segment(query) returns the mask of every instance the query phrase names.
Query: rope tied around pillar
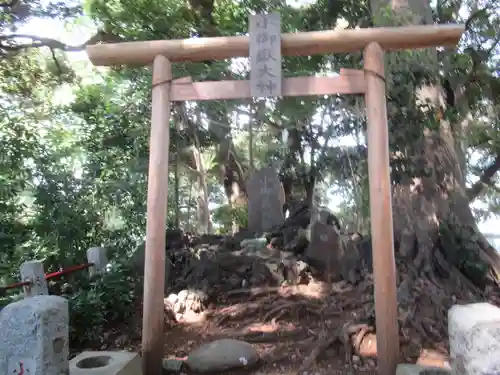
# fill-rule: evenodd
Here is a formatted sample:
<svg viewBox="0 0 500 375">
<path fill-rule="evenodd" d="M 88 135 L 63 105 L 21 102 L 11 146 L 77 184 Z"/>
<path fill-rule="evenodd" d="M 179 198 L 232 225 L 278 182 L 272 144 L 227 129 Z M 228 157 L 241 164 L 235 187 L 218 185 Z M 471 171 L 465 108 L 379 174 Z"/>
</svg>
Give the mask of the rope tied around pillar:
<svg viewBox="0 0 500 375">
<path fill-rule="evenodd" d="M 170 84 L 174 82 L 175 80 L 174 81 L 171 77 L 170 79 L 162 80 L 158 82 L 154 83 L 152 83 L 152 89 L 159 86 L 166 84 Z"/>
<path fill-rule="evenodd" d="M 371 69 L 363 68 L 362 70 L 366 73 L 367 73 L 371 74 L 375 76 L 381 80 L 382 80 L 385 84 L 386 80 L 385 76 Z"/>
</svg>

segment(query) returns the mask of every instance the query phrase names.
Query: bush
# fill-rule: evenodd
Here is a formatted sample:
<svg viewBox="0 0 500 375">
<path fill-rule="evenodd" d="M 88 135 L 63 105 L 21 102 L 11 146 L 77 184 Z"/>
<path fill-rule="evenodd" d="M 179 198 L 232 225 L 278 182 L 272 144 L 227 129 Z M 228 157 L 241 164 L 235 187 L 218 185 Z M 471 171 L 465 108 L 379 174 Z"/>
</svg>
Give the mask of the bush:
<svg viewBox="0 0 500 375">
<path fill-rule="evenodd" d="M 248 226 L 248 211 L 247 206 L 243 206 L 233 207 L 227 204 L 220 206 L 213 211 L 213 222 L 219 226 L 218 233 L 231 233 L 233 221 L 240 227 L 245 228 Z"/>
<path fill-rule="evenodd" d="M 137 310 L 135 306 L 142 293 L 142 281 L 126 260 L 119 260 L 112 263 L 107 273 L 88 280 L 79 282 L 75 292 L 68 296 L 70 312 L 70 345 L 74 347 L 89 346 L 99 343 L 105 330 L 113 327 L 131 317 Z"/>
<path fill-rule="evenodd" d="M 84 346 L 94 346 L 101 343 L 102 334 L 108 329 L 130 318 L 136 311 L 136 302 L 140 299 L 142 292 L 142 279 L 136 275 L 135 271 L 126 259 L 111 262 L 108 270 L 103 276 L 96 276 L 90 279 L 85 276 L 73 280 L 69 286 L 67 283 L 61 296 L 67 298 L 69 303 L 70 327 L 70 347 L 77 348 Z M 0 310 L 8 304 L 23 299 L 22 293 L 13 293 L 0 297 Z M 55 288 L 48 288 L 53 294 Z M 61 281 L 57 281 L 57 286 L 61 286 Z"/>
</svg>

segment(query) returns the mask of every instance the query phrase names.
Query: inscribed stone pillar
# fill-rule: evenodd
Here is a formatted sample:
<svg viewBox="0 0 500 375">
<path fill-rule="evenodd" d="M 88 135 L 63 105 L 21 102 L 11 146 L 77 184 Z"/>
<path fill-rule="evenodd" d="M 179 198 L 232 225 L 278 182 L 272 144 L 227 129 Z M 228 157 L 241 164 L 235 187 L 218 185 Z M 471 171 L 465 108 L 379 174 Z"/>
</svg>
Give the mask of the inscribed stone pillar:
<svg viewBox="0 0 500 375">
<path fill-rule="evenodd" d="M 0 313 L 0 374 L 15 375 L 69 375 L 69 363 L 68 359 L 69 351 L 68 341 L 69 331 L 69 316 L 67 300 L 59 296 L 39 295 L 9 304 Z"/>
<path fill-rule="evenodd" d="M 283 224 L 284 220 L 283 212 L 284 198 L 283 189 L 278 176 L 274 169 L 267 167 L 252 174 L 247 183 L 248 207 L 248 224 L 249 230 L 259 232 L 269 230 L 276 226 Z"/>
<path fill-rule="evenodd" d="M 31 284 L 23 287 L 23 291 L 26 298 L 31 297 L 38 295 L 48 295 L 48 287 L 43 266 L 43 262 L 37 260 L 29 261 L 22 264 L 20 268 L 21 281 L 30 281 Z"/>
</svg>

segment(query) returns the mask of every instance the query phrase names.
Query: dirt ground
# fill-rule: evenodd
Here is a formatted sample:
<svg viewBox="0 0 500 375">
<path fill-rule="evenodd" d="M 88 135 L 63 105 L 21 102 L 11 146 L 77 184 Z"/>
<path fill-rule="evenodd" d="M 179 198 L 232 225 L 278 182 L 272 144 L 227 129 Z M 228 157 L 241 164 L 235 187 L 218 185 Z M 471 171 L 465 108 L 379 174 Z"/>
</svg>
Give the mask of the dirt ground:
<svg viewBox="0 0 500 375">
<path fill-rule="evenodd" d="M 369 284 L 352 288 L 343 283 L 334 284 L 328 289 L 325 283 L 318 282 L 303 285 L 273 288 L 244 289 L 222 296 L 201 314 L 186 314 L 181 321 L 165 320 L 165 358 L 183 359 L 193 350 L 204 343 L 223 338 L 241 339 L 254 345 L 263 360 L 261 366 L 251 371 L 236 371 L 228 374 L 339 374 L 374 374 L 376 367 L 376 335 L 369 323 L 363 324 L 358 321 L 358 317 L 367 317 L 367 312 L 373 305 L 373 299 Z M 413 334 L 402 329 L 400 362 L 425 364 L 442 367 L 447 360 L 446 341 L 414 345 L 420 340 L 412 340 Z M 110 334 L 111 344 L 109 348 L 140 350 L 141 317 L 139 313 L 132 322 Z"/>
</svg>

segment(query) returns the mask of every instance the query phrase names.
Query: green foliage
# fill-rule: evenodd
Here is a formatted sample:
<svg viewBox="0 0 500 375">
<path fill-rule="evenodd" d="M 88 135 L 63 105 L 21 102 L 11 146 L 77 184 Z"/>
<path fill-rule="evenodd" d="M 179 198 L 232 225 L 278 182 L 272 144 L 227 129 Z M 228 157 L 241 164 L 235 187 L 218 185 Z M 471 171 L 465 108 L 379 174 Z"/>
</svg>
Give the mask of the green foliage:
<svg viewBox="0 0 500 375">
<path fill-rule="evenodd" d="M 214 210 L 213 215 L 213 222 L 217 225 L 219 233 L 231 233 L 233 223 L 242 228 L 248 228 L 248 211 L 247 206 L 243 206 L 231 207 L 230 205 L 226 204 L 218 207 Z"/>
<path fill-rule="evenodd" d="M 70 314 L 70 339 L 73 346 L 83 347 L 100 341 L 106 328 L 128 320 L 137 309 L 142 291 L 141 279 L 137 277 L 126 259 L 121 260 L 113 262 L 108 272 L 92 279 L 83 281 L 73 286 L 77 291 L 69 296 Z"/>
<path fill-rule="evenodd" d="M 53 285 L 58 286 L 55 290 L 49 286 L 49 291 L 53 291 L 63 289 L 61 296 L 67 298 L 69 302 L 70 328 L 70 346 L 74 349 L 100 344 L 104 333 L 112 327 L 127 320 L 137 311 L 142 293 L 142 279 L 137 276 L 135 271 L 128 260 L 124 258 L 111 262 L 106 273 L 89 278 L 85 274 L 84 270 L 68 276 L 63 276 L 63 280 L 57 280 Z M 21 293 L 13 292 L 0 298 L 0 308 L 23 298 Z M 59 287 L 64 284 L 63 288 Z"/>
</svg>

